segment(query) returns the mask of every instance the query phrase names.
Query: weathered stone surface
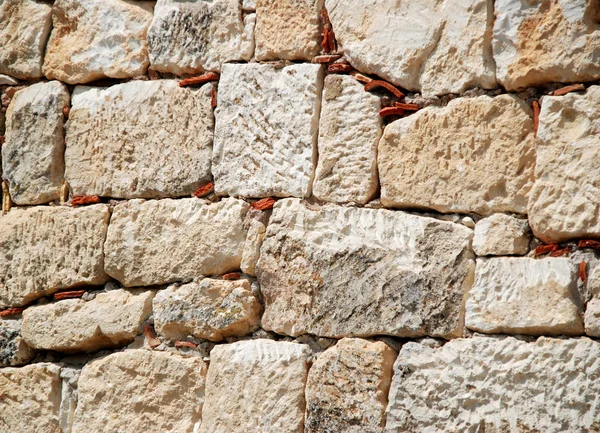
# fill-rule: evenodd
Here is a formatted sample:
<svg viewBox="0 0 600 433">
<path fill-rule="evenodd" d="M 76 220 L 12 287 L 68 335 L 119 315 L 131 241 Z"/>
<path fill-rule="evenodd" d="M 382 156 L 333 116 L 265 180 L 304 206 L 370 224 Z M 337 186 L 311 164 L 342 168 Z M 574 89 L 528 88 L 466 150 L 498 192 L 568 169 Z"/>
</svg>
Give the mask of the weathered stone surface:
<svg viewBox="0 0 600 433">
<path fill-rule="evenodd" d="M 600 266 L 596 265 L 591 271 L 587 279 L 587 289 L 592 297 L 587 304 L 584 317 L 585 329 L 587 335 L 594 337 L 600 337 Z"/>
<path fill-rule="evenodd" d="M 53 29 L 46 47 L 43 70 L 45 76 L 72 84 L 89 82 L 102 78 L 126 78 L 145 74 L 149 63 L 147 50 L 146 35 L 152 19 L 153 2 L 116 0 L 57 0 L 53 6 Z"/>
<path fill-rule="evenodd" d="M 378 184 L 377 163 L 377 146 L 382 133 L 381 121 L 378 114 L 381 108 L 380 98 L 373 94 L 365 91 L 362 84 L 352 77 L 340 75 L 330 75 L 325 78 L 323 97 L 323 104 L 320 118 L 318 150 L 319 160 L 316 170 L 313 191 L 314 196 L 322 200 L 342 203 L 349 202 L 364 204 L 370 200 L 377 191 Z"/>
<path fill-rule="evenodd" d="M 220 341 L 228 337 L 237 336 L 243 336 L 256 330 L 259 326 L 262 307 L 258 299 L 253 294 L 250 282 L 244 279 L 235 281 L 204 279 L 200 282 L 186 284 L 179 287 L 172 286 L 164 290 L 159 291 L 153 302 L 154 321 L 156 332 L 171 340 L 183 340 L 189 335 L 199 338 L 214 341 Z"/>
<path fill-rule="evenodd" d="M 254 276 L 256 275 L 256 265 L 260 256 L 260 248 L 266 233 L 266 229 L 268 222 L 268 212 L 250 209 L 246 218 L 246 223 L 248 227 L 248 233 L 244 247 L 240 269 L 246 274 Z"/>
<path fill-rule="evenodd" d="M 156 352 L 139 349 L 112 354 L 84 365 L 78 384 L 78 403 L 74 418 L 72 433 L 87 433 L 92 431 L 106 433 L 119 433 L 124 431 L 153 433 L 198 431 L 203 403 L 206 371 L 206 364 L 198 357 L 183 357 L 176 354 L 164 352 Z"/>
<path fill-rule="evenodd" d="M 7 122 L 6 141 L 2 147 L 2 176 L 8 182 L 11 199 L 18 205 L 42 204 L 59 198 L 62 185 L 64 181 L 64 123 L 63 108 L 69 105 L 70 96 L 66 86 L 57 81 L 46 83 L 38 83 L 16 92 L 7 111 Z"/>
<path fill-rule="evenodd" d="M 391 433 L 440 431 L 447 432 L 514 432 L 566 432 L 580 433 L 597 431 L 600 427 L 600 417 L 596 403 L 599 386 L 600 370 L 598 361 L 600 344 L 586 338 L 563 340 L 540 337 L 535 344 L 508 338 L 474 338 L 453 340 L 440 348 L 432 348 L 413 342 L 404 345 L 396 362 L 387 413 L 387 431 Z"/>
<path fill-rule="evenodd" d="M 157 80 L 153 81 L 135 81 L 106 88 L 76 87 L 73 96 L 73 102 L 66 128 L 67 132 L 65 157 L 66 169 L 65 176 L 74 195 L 94 195 L 121 198 L 154 198 L 190 195 L 197 189 L 211 180 L 210 167 L 214 122 L 211 104 L 211 84 L 198 88 L 180 88 L 176 80 Z"/>
<path fill-rule="evenodd" d="M 326 5 L 340 48 L 353 66 L 363 72 L 374 74 L 412 91 L 422 91 L 424 96 L 459 93 L 471 87 L 496 88 L 496 83 L 491 43 L 493 19 L 493 2 L 489 0 L 435 0 L 390 2 L 386 0 L 327 0 Z"/>
<path fill-rule="evenodd" d="M 24 305 L 35 299 L 55 292 L 60 289 L 83 285 L 92 285 L 103 284 L 108 278 L 104 271 L 103 245 L 110 215 L 107 205 L 94 205 L 82 208 L 52 207 L 13 208 L 10 212 L 0 217 L 0 301 L 0 307 Z"/>
<path fill-rule="evenodd" d="M 398 212 L 328 205 L 313 209 L 295 198 L 276 202 L 261 251 L 256 274 L 266 303 L 262 323 L 264 329 L 295 336 L 307 333 L 325 337 L 366 336 L 381 334 L 412 337 L 425 335 L 450 336 L 461 334 L 461 308 L 464 292 L 470 288 L 474 264 L 470 247 L 472 231 L 460 225 Z"/>
<path fill-rule="evenodd" d="M 559 97 L 543 97 L 537 144 L 536 182 L 531 192 L 528 206 L 529 222 L 535 235 L 546 242 L 557 242 L 575 238 L 600 237 L 600 220 L 598 216 L 598 197 L 600 193 L 600 176 L 597 169 L 597 161 L 600 156 L 600 86 L 591 86 L 584 95 L 570 94 Z"/>
<path fill-rule="evenodd" d="M 250 60 L 253 54 L 244 49 L 245 27 L 242 15 L 242 6 L 240 0 L 218 0 L 211 2 L 200 0 L 158 0 L 154 13 L 154 17 L 147 36 L 150 61 L 153 69 L 178 75 L 202 72 L 206 70 L 220 71 L 222 62 Z"/>
<path fill-rule="evenodd" d="M 0 85 L 2 85 L 17 86 L 19 81 L 14 78 L 7 75 L 1 74 L 0 75 Z"/>
<path fill-rule="evenodd" d="M 19 319 L 0 319 L 0 367 L 22 365 L 28 363 L 35 355 L 35 351 L 25 343 L 21 335 L 22 321 Z"/>
<path fill-rule="evenodd" d="M 596 2 L 587 0 L 547 0 L 543 2 L 533 2 L 522 0 L 501 0 L 495 2 L 496 19 L 494 25 L 493 49 L 498 81 L 508 90 L 512 91 L 529 86 L 536 86 L 551 82 L 571 82 L 592 81 L 600 78 L 600 65 L 598 61 L 598 52 L 600 48 L 600 11 Z"/>
<path fill-rule="evenodd" d="M 306 433 L 342 432 L 347 433 L 381 433 L 385 424 L 384 414 L 388 399 L 388 394 L 392 378 L 392 369 L 398 353 L 382 342 L 370 342 L 366 340 L 345 338 L 319 356 L 309 371 L 306 388 Z"/>
<path fill-rule="evenodd" d="M 493 98 L 485 96 L 474 98 L 462 98 L 451 101 L 446 108 L 428 107 L 411 116 L 396 121 L 387 126 L 380 142 L 378 159 L 381 185 L 381 199 L 384 206 L 410 208 L 428 208 L 443 212 L 473 212 L 485 215 L 496 212 L 526 213 L 528 195 L 534 181 L 535 159 L 535 147 L 531 111 L 523 101 L 508 94 Z"/>
<path fill-rule="evenodd" d="M 0 5 L 0 46 L 0 73 L 7 74 L 20 79 L 27 79 L 41 77 L 44 51 L 52 26 L 52 7 L 40 1 L 28 0 L 4 0 Z"/>
<path fill-rule="evenodd" d="M 307 345 L 267 340 L 249 340 L 226 345 L 216 346 L 211 353 L 211 360 L 206 383 L 206 397 L 202 415 L 203 420 L 200 433 L 218 433 L 275 432 L 304 433 L 305 385 L 308 369 L 308 358 L 312 353 Z"/>
<path fill-rule="evenodd" d="M 247 232 L 243 225 L 244 216 L 250 206 L 245 202 L 230 198 L 212 204 L 205 200 L 191 198 L 176 200 L 169 199 L 145 201 L 137 199 L 118 204 L 114 209 L 105 244 L 105 267 L 107 274 L 129 287 L 162 284 L 177 281 L 184 281 L 205 275 L 218 275 L 239 269 L 244 244 Z"/>
<path fill-rule="evenodd" d="M 60 381 L 60 368 L 57 364 L 45 363 L 39 363 L 19 368 L 0 368 L 0 430 L 4 432 L 35 433 L 62 433 L 59 423 L 59 411 L 61 396 Z"/>
<path fill-rule="evenodd" d="M 257 18 L 255 34 L 256 46 L 256 58 L 260 61 L 280 59 L 291 60 L 309 60 L 320 52 L 320 39 L 321 33 L 320 12 L 324 4 L 324 0 L 280 0 L 276 1 L 268 0 L 256 0 L 256 12 Z"/>
<path fill-rule="evenodd" d="M 219 85 L 218 106 L 215 112 L 216 117 L 213 160 L 213 170 L 216 194 L 223 195 L 253 197 L 275 196 L 280 197 L 293 196 L 302 197 L 310 195 L 310 185 L 313 174 L 313 161 L 316 145 L 321 98 L 322 76 L 323 71 L 321 65 L 305 64 L 293 65 L 278 69 L 273 65 L 247 64 L 224 65 Z"/>
<path fill-rule="evenodd" d="M 483 219 L 478 222 L 474 229 L 473 250 L 478 256 L 495 255 L 523 255 L 528 253 L 531 239 L 528 222 L 526 219 L 519 219 L 509 215 L 503 214 L 494 214 L 489 217 Z"/>
</svg>

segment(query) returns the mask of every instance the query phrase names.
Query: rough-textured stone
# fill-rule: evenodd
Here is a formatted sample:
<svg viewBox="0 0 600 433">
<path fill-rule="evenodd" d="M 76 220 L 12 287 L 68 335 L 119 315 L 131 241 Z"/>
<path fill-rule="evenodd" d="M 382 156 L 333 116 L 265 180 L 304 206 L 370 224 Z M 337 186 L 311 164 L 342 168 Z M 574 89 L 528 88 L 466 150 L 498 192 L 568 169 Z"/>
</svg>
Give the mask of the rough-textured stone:
<svg viewBox="0 0 600 433">
<path fill-rule="evenodd" d="M 198 431 L 204 397 L 206 365 L 201 358 L 195 357 L 186 358 L 176 354 L 163 352 L 156 352 L 139 349 L 116 353 L 88 363 L 82 370 L 78 385 L 78 403 L 74 419 L 72 433 L 120 433 L 124 431 L 153 433 L 176 432 L 190 433 Z"/>
<path fill-rule="evenodd" d="M 180 88 L 176 80 L 157 80 L 153 81 L 135 81 L 106 88 L 77 87 L 74 92 L 72 106 L 66 128 L 67 132 L 65 157 L 66 169 L 65 176 L 74 195 L 94 195 L 121 198 L 154 198 L 190 195 L 197 189 L 211 180 L 210 169 L 214 121 L 211 103 L 211 91 L 214 87 L 209 84 L 199 88 Z"/>
<path fill-rule="evenodd" d="M 53 29 L 46 47 L 43 70 L 45 76 L 51 79 L 57 79 L 71 84 L 88 82 L 107 77 L 114 78 L 126 78 L 144 74 L 149 64 L 146 39 L 146 34 L 152 20 L 153 2 L 116 0 L 57 0 L 54 4 L 52 17 Z"/>
<path fill-rule="evenodd" d="M 600 414 L 597 408 L 597 396 L 600 391 L 600 344 L 586 338 L 563 340 L 540 337 L 534 344 L 509 338 L 474 338 L 453 340 L 440 348 L 432 348 L 413 342 L 404 345 L 396 362 L 387 413 L 387 433 L 462 432 L 540 432 L 557 433 L 561 432 L 584 433 L 598 431 L 600 427 Z"/>
<path fill-rule="evenodd" d="M 493 255 L 523 255 L 528 253 L 531 239 L 528 222 L 526 219 L 519 219 L 509 215 L 503 214 L 495 214 L 481 220 L 475 226 L 473 242 L 473 249 L 476 254 L 480 256 Z"/>
<path fill-rule="evenodd" d="M 20 79 L 38 78 L 42 76 L 42 66 L 44 51 L 52 26 L 52 10 L 51 6 L 41 1 L 29 0 L 3 0 L 0 4 L 0 47 L 0 73 L 7 74 Z"/>
<path fill-rule="evenodd" d="M 600 86 L 591 86 L 584 95 L 570 94 L 558 97 L 543 97 L 537 143 L 536 180 L 530 195 L 528 209 L 530 225 L 535 235 L 546 242 L 557 242 L 575 238 L 600 237 L 600 220 L 598 216 L 598 196 L 600 196 L 600 179 L 597 161 L 600 156 Z"/>
<path fill-rule="evenodd" d="M 0 85 L 3 85 L 16 86 L 19 84 L 17 80 L 15 78 L 2 74 L 0 74 Z"/>
<path fill-rule="evenodd" d="M 51 207 L 13 208 L 6 214 L 0 217 L 0 292 L 0 306 L 17 306 L 26 304 L 35 299 L 55 292 L 60 289 L 89 284 L 90 285 L 103 284 L 108 278 L 104 271 L 103 245 L 110 215 L 107 205 L 94 205 L 83 208 Z"/>
<path fill-rule="evenodd" d="M 114 209 L 105 244 L 105 267 L 107 274 L 129 287 L 136 286 L 144 286 L 189 280 L 204 275 L 217 275 L 239 269 L 247 231 L 243 226 L 243 219 L 250 206 L 245 202 L 230 198 L 212 204 L 204 200 L 192 198 L 176 200 L 170 199 L 145 201 L 137 199 L 119 204 Z"/>
<path fill-rule="evenodd" d="M 254 276 L 256 275 L 256 264 L 260 256 L 260 248 L 265 235 L 268 222 L 268 212 L 250 209 L 246 218 L 246 224 L 248 227 L 248 233 L 244 247 L 240 269 L 246 274 Z"/>
<path fill-rule="evenodd" d="M 587 304 L 584 318 L 586 334 L 593 337 L 600 337 L 600 266 L 596 265 L 591 271 L 587 279 L 587 289 L 592 297 Z"/>
<path fill-rule="evenodd" d="M 470 288 L 474 266 L 470 249 L 472 231 L 460 225 L 394 211 L 367 209 L 330 205 L 312 209 L 295 198 L 278 201 L 268 227 L 257 269 L 257 275 L 265 301 L 265 311 L 262 322 L 263 329 L 294 336 L 307 333 L 325 337 L 366 336 L 381 334 L 401 336 L 420 336 L 424 335 L 451 336 L 461 334 L 461 309 L 464 291 Z"/>
<path fill-rule="evenodd" d="M 326 5 L 340 48 L 353 66 L 363 72 L 375 74 L 407 89 L 422 92 L 424 96 L 461 92 L 471 87 L 496 88 L 496 83 L 491 43 L 493 16 L 493 0 L 429 0 L 417 1 L 357 0 L 327 0 Z"/>
<path fill-rule="evenodd" d="M 228 337 L 237 336 L 243 336 L 256 330 L 260 323 L 261 305 L 258 299 L 253 294 L 250 281 L 246 280 L 231 281 L 207 279 L 203 279 L 200 283 L 191 283 L 178 287 L 172 286 L 164 290 L 159 291 L 153 302 L 154 322 L 157 333 L 171 340 L 183 340 L 189 335 L 199 338 L 214 341 L 220 341 Z"/>
<path fill-rule="evenodd" d="M 202 415 L 203 421 L 200 433 L 221 433 L 274 432 L 303 433 L 305 402 L 304 392 L 308 368 L 308 358 L 312 353 L 307 345 L 267 340 L 252 340 L 217 346 L 211 351 L 211 360 L 206 383 L 206 398 Z"/>
<path fill-rule="evenodd" d="M 12 367 L 0 369 L 0 431 L 5 432 L 34 433 L 63 433 L 59 423 L 59 411 L 61 396 L 60 381 L 60 368 L 57 364 L 45 363 L 39 363 L 19 368 Z"/>
<path fill-rule="evenodd" d="M 35 355 L 35 351 L 25 343 L 21 335 L 22 321 L 19 319 L 0 319 L 0 367 L 22 365 L 28 363 Z"/>
<path fill-rule="evenodd" d="M 62 185 L 64 181 L 64 123 L 63 108 L 69 105 L 70 96 L 66 86 L 56 81 L 46 83 L 38 83 L 16 92 L 7 111 L 7 122 L 6 141 L 2 147 L 2 176 L 8 182 L 11 199 L 18 205 L 42 204 L 59 198 Z"/>
<path fill-rule="evenodd" d="M 496 64 L 498 81 L 508 90 L 512 91 L 529 86 L 536 86 L 551 82 L 571 82 L 592 81 L 600 78 L 600 64 L 597 59 L 600 48 L 600 9 L 596 1 L 584 0 L 549 0 L 532 2 L 527 0 L 497 0 L 495 4 L 496 16 L 494 27 L 493 51 Z"/>
<path fill-rule="evenodd" d="M 398 353 L 382 342 L 371 342 L 359 339 L 342 339 L 338 344 L 319 355 L 309 372 L 306 388 L 306 433 L 326 433 L 333 432 L 356 433 L 381 433 L 385 424 L 384 414 L 388 399 L 388 393 L 392 378 L 392 369 Z"/>
<path fill-rule="evenodd" d="M 387 126 L 380 142 L 378 157 L 381 187 L 381 199 L 384 206 L 417 208 L 428 208 L 443 212 L 472 212 L 483 214 L 498 212 L 526 213 L 528 195 L 534 181 L 535 159 L 535 147 L 531 111 L 524 102 L 509 94 L 493 98 L 485 96 L 474 98 L 462 98 L 451 101 L 446 108 L 428 107 L 411 116 L 396 121 Z"/>
<path fill-rule="evenodd" d="M 154 13 L 154 17 L 147 36 L 150 61 L 153 69 L 178 75 L 202 72 L 206 70 L 220 71 L 222 63 L 230 61 L 250 60 L 253 53 L 244 48 L 245 27 L 242 15 L 242 6 L 240 0 L 216 0 L 212 2 L 201 0 L 158 0 Z"/>
<path fill-rule="evenodd" d="M 324 4 L 324 0 L 256 0 L 256 14 L 257 18 L 255 34 L 256 46 L 256 58 L 260 61 L 280 59 L 293 60 L 309 60 L 320 52 L 320 37 L 321 33 L 320 12 Z"/>
<path fill-rule="evenodd" d="M 276 196 L 281 197 L 292 196 L 303 197 L 310 195 L 310 186 L 313 175 L 313 159 L 315 155 L 321 98 L 322 76 L 323 71 L 321 65 L 305 64 L 293 65 L 278 69 L 273 65 L 247 64 L 224 65 L 219 85 L 218 106 L 215 112 L 215 131 L 213 161 L 216 194 L 223 195 L 253 197 Z"/>
<path fill-rule="evenodd" d="M 93 300 L 69 299 L 49 304 L 27 308 L 23 313 L 22 337 L 33 348 L 71 353 L 83 351 L 93 352 L 105 348 L 122 346 L 131 342 L 140 331 L 140 325 L 152 313 L 152 299 L 154 295 L 153 291 L 135 290 L 129 291 L 120 289 L 97 294 Z"/>
<path fill-rule="evenodd" d="M 363 90 L 364 86 L 351 76 L 330 75 L 325 78 L 322 109 L 320 118 L 318 150 L 319 159 L 315 174 L 313 189 L 314 196 L 322 200 L 342 203 L 349 202 L 364 204 L 370 200 L 378 190 L 377 161 L 377 146 L 382 133 L 381 121 L 378 114 L 381 108 L 380 98 L 373 94 Z"/>
</svg>

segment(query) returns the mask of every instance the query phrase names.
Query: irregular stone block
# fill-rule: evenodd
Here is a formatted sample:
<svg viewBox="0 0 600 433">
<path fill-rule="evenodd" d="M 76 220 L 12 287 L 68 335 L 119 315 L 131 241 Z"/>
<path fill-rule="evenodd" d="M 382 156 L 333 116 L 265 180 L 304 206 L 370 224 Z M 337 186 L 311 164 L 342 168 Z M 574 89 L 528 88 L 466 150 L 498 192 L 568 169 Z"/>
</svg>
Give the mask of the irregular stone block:
<svg viewBox="0 0 600 433">
<path fill-rule="evenodd" d="M 2 74 L 0 74 L 0 85 L 18 86 L 19 82 L 15 78 Z"/>
<path fill-rule="evenodd" d="M 378 186 L 377 161 L 377 146 L 382 133 L 381 121 L 378 114 L 381 108 L 380 98 L 369 92 L 365 92 L 362 84 L 352 77 L 334 74 L 326 77 L 324 86 L 322 111 L 320 117 L 318 151 L 319 158 L 313 186 L 313 195 L 321 200 L 341 203 L 350 202 L 365 204 L 376 194 Z"/>
<path fill-rule="evenodd" d="M 481 87 L 489 89 L 497 87 L 491 44 L 494 8 L 492 0 L 433 0 L 392 2 L 385 0 L 327 0 L 326 5 L 340 49 L 354 67 L 365 73 L 374 74 L 412 91 L 421 91 L 425 97 L 450 93 L 460 93 L 470 88 Z"/>
<path fill-rule="evenodd" d="M 70 96 L 67 87 L 58 81 L 46 83 L 38 83 L 16 92 L 7 110 L 7 122 L 6 141 L 2 147 L 3 178 L 8 182 L 11 199 L 18 205 L 40 204 L 59 199 L 64 179 L 64 120 L 63 109 L 69 105 Z"/>
<path fill-rule="evenodd" d="M 530 86 L 537 86 L 552 82 L 571 82 L 592 81 L 600 78 L 600 65 L 597 60 L 600 47 L 600 24 L 598 18 L 598 5 L 588 0 L 550 0 L 542 2 L 533 2 L 521 0 L 501 0 L 495 2 L 496 19 L 494 25 L 493 49 L 498 81 L 510 92 Z"/>
<path fill-rule="evenodd" d="M 178 281 L 188 281 L 200 276 L 218 275 L 239 269 L 247 230 L 243 225 L 244 217 L 250 206 L 245 202 L 230 198 L 212 204 L 205 200 L 192 198 L 176 200 L 169 199 L 146 201 L 137 199 L 118 204 L 114 209 L 105 244 L 105 267 L 107 274 L 129 287 L 155 285 Z"/>
<path fill-rule="evenodd" d="M 246 223 L 248 227 L 248 233 L 244 248 L 240 269 L 246 274 L 254 276 L 256 275 L 256 264 L 260 256 L 260 248 L 265 235 L 268 222 L 268 217 L 269 213 L 253 209 L 250 209 L 246 218 Z"/>
<path fill-rule="evenodd" d="M 222 62 L 250 60 L 253 54 L 244 49 L 245 27 L 242 15 L 242 6 L 240 0 L 218 0 L 211 2 L 200 0 L 158 0 L 154 13 L 154 17 L 147 36 L 150 61 L 153 69 L 161 72 L 172 73 L 177 75 L 199 73 L 207 70 L 220 71 Z"/>
<path fill-rule="evenodd" d="M 43 70 L 45 76 L 50 79 L 56 79 L 70 84 L 85 83 L 104 78 L 126 78 L 145 74 L 149 64 L 146 39 L 146 34 L 152 20 L 153 2 L 114 0 L 57 0 L 53 6 L 53 29 L 46 47 Z"/>
<path fill-rule="evenodd" d="M 52 26 L 52 7 L 40 1 L 28 0 L 4 0 L 0 5 L 0 22 L 3 23 L 0 32 L 0 73 L 10 75 L 19 79 L 27 79 L 42 77 L 42 66 L 44 51 Z"/>
<path fill-rule="evenodd" d="M 201 422 L 201 413 L 204 397 L 206 370 L 206 364 L 200 357 L 183 357 L 177 354 L 139 349 L 115 353 L 90 362 L 84 366 L 78 384 L 78 403 L 74 417 L 72 433 L 86 433 L 90 432 L 119 433 L 124 431 L 153 433 L 197 431 Z"/>
<path fill-rule="evenodd" d="M 535 235 L 547 243 L 560 242 L 572 239 L 600 236 L 600 220 L 597 216 L 600 191 L 600 177 L 597 173 L 597 160 L 600 156 L 600 86 L 591 86 L 584 95 L 570 94 L 558 97 L 544 97 L 540 115 L 536 153 L 536 180 L 530 195 L 528 209 L 530 225 Z"/>
<path fill-rule="evenodd" d="M 307 333 L 323 337 L 368 336 L 381 334 L 405 337 L 462 335 L 461 316 L 463 293 L 470 288 L 474 265 L 470 248 L 472 231 L 460 225 L 399 212 L 329 205 L 314 209 L 294 198 L 276 202 L 261 251 L 256 273 L 266 305 L 261 327 L 282 334 L 297 336 Z"/>
<path fill-rule="evenodd" d="M 0 246 L 0 307 L 24 305 L 35 299 L 54 293 L 60 289 L 84 285 L 96 285 L 105 283 L 109 278 L 104 271 L 103 245 L 110 216 L 108 205 L 94 205 L 80 208 L 58 207 L 46 207 L 14 208 L 6 214 L 0 217 Z"/>
<path fill-rule="evenodd" d="M 254 331 L 259 327 L 262 307 L 259 301 L 253 294 L 250 282 L 246 280 L 231 281 L 204 279 L 200 282 L 186 284 L 179 287 L 171 286 L 165 290 L 159 291 L 153 302 L 154 322 L 157 333 L 171 340 L 183 340 L 189 335 L 199 338 L 214 341 L 220 341 L 228 337 L 237 336 L 243 336 Z"/>
<path fill-rule="evenodd" d="M 308 368 L 308 359 L 312 353 L 308 346 L 299 344 L 258 339 L 217 346 L 211 351 L 211 360 L 206 383 L 206 396 L 202 414 L 201 433 L 240 433 L 264 431 L 295 433 L 303 433 L 305 402 L 304 392 Z"/>
<path fill-rule="evenodd" d="M 366 340 L 345 338 L 319 356 L 309 371 L 306 389 L 306 433 L 344 432 L 349 433 L 381 433 L 385 424 L 385 413 L 392 376 L 392 369 L 398 353 L 382 342 L 370 342 Z"/>
<path fill-rule="evenodd" d="M 176 80 L 157 80 L 153 81 L 135 81 L 106 88 L 76 87 L 73 96 L 73 102 L 66 128 L 67 132 L 65 157 L 66 169 L 65 176 L 74 195 L 94 195 L 121 198 L 154 198 L 191 195 L 194 191 L 211 180 L 210 167 L 214 123 L 211 101 L 212 84 L 198 88 L 180 88 Z"/>
<path fill-rule="evenodd" d="M 509 215 L 503 214 L 495 214 L 481 220 L 476 225 L 474 230 L 473 247 L 474 252 L 479 256 L 494 255 L 498 256 L 505 255 L 523 255 L 528 253 L 531 239 L 528 222 L 526 219 L 519 219 Z"/>
<path fill-rule="evenodd" d="M 410 432 L 416 433 L 436 431 L 451 432 L 520 432 L 566 432 L 580 433 L 596 431 L 600 428 L 600 418 L 595 401 L 600 388 L 598 380 L 600 348 L 598 343 L 586 338 L 561 340 L 541 337 L 534 344 L 512 338 L 476 338 L 451 340 L 440 348 L 432 348 L 412 341 L 404 345 L 395 364 L 387 414 L 386 431 L 392 433 Z"/>
<path fill-rule="evenodd" d="M 511 95 L 502 95 L 494 98 L 483 96 L 475 98 L 462 98 L 451 101 L 447 107 L 428 107 L 408 117 L 396 121 L 387 126 L 380 142 L 378 159 L 381 185 L 381 201 L 386 206 L 392 207 L 433 209 L 440 212 L 472 212 L 485 215 L 497 212 L 525 213 L 530 190 L 534 181 L 535 159 L 535 146 L 531 111 L 523 101 Z"/>
<path fill-rule="evenodd" d="M 22 323 L 21 319 L 0 319 L 0 367 L 11 366 L 18 366 L 28 363 L 35 356 L 35 352 L 31 347 L 26 344 L 21 335 Z"/>
<path fill-rule="evenodd" d="M 215 180 L 215 190 L 218 195 L 241 196 L 245 197 L 290 196 L 304 197 L 310 195 L 310 186 L 313 175 L 313 159 L 315 155 L 320 107 L 323 69 L 320 65 L 308 64 L 297 64 L 278 69 L 273 65 L 247 64 L 224 65 L 219 85 L 218 104 L 215 114 L 216 119 L 212 170 Z"/>
<path fill-rule="evenodd" d="M 596 265 L 591 271 L 587 279 L 587 289 L 592 297 L 587 304 L 584 317 L 585 329 L 586 334 L 593 337 L 600 337 L 600 266 Z"/>
</svg>

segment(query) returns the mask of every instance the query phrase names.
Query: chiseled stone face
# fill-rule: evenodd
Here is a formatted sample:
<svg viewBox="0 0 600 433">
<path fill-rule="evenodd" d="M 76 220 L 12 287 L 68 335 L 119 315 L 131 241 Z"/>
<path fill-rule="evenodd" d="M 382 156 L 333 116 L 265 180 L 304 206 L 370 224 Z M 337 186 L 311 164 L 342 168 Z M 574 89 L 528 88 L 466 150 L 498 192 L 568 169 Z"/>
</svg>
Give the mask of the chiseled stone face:
<svg viewBox="0 0 600 433">
<path fill-rule="evenodd" d="M 600 266 L 596 265 L 589 274 L 587 281 L 587 288 L 592 297 L 587 304 L 584 317 L 586 334 L 593 337 L 600 337 Z"/>
<path fill-rule="evenodd" d="M 273 432 L 304 433 L 305 387 L 309 367 L 308 360 L 312 353 L 306 345 L 268 340 L 249 340 L 230 344 L 216 346 L 211 353 L 211 359 L 206 382 L 206 397 L 202 415 L 202 425 L 200 433 L 222 433 Z"/>
<path fill-rule="evenodd" d="M 525 213 L 530 190 L 534 181 L 535 159 L 535 146 L 531 111 L 524 102 L 513 96 L 504 95 L 493 98 L 484 96 L 474 98 L 461 98 L 451 101 L 447 107 L 428 107 L 412 115 L 389 124 L 385 130 L 379 146 L 378 162 L 380 175 L 382 204 L 389 207 L 433 209 L 440 212 L 472 212 L 485 215 L 497 212 Z"/>
<path fill-rule="evenodd" d="M 262 328 L 282 334 L 296 336 L 308 333 L 323 337 L 366 336 L 381 334 L 408 337 L 430 335 L 447 337 L 461 334 L 461 317 L 463 293 L 470 288 L 474 264 L 470 247 L 472 231 L 460 225 L 396 211 L 367 209 L 329 205 L 313 208 L 296 199 L 286 199 L 276 203 L 262 247 L 256 274 L 265 300 L 265 313 L 262 320 Z"/>
<path fill-rule="evenodd" d="M 26 344 L 21 335 L 22 323 L 22 319 L 12 319 L 0 318 L 0 367 L 25 365 L 35 356 L 35 352 L 31 347 Z"/>
<path fill-rule="evenodd" d="M 187 196 L 211 180 L 210 170 L 214 121 L 211 103 L 212 83 L 199 88 L 180 88 L 176 80 L 157 80 L 153 81 L 134 81 L 105 88 L 77 87 L 74 92 L 72 106 L 66 128 L 65 175 L 74 196 L 93 195 L 121 198 L 153 198 Z"/>
<path fill-rule="evenodd" d="M 519 219 L 509 215 L 503 214 L 494 214 L 489 217 L 483 219 L 478 222 L 474 229 L 473 248 L 474 252 L 479 256 L 493 255 L 497 256 L 508 255 L 525 255 L 529 250 L 529 245 L 531 238 L 527 219 Z"/>
</svg>

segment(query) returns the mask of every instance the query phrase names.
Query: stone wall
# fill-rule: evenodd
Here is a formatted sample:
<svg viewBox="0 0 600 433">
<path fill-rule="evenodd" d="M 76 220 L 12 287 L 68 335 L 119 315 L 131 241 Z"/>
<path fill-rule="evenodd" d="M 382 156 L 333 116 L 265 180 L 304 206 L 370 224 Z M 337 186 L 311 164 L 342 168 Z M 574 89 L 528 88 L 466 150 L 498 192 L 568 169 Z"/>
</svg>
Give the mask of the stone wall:
<svg viewBox="0 0 600 433">
<path fill-rule="evenodd" d="M 0 125 L 3 190 L 0 224 L 0 431 L 26 433 L 371 433 L 468 432 L 473 433 L 600 432 L 600 119 L 600 3 L 596 0 L 130 0 L 0 0 Z"/>
</svg>

